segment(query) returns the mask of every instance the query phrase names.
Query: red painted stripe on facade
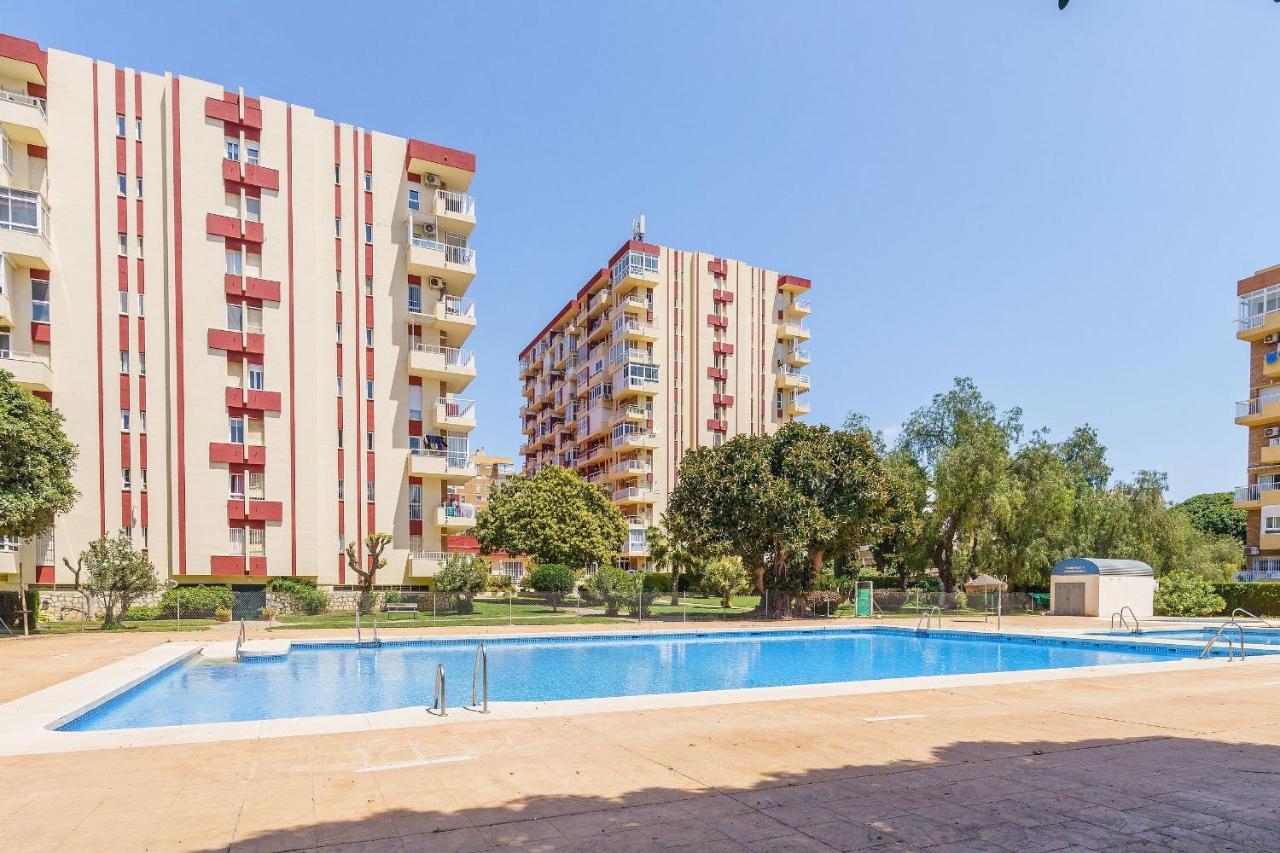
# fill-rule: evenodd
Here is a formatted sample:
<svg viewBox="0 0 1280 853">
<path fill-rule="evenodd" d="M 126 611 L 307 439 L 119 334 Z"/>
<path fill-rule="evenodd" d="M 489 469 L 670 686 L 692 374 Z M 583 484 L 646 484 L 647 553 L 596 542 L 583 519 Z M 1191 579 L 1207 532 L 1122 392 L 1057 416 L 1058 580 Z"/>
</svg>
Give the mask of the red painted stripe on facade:
<svg viewBox="0 0 1280 853">
<path fill-rule="evenodd" d="M 355 345 L 353 349 L 353 375 L 358 381 L 361 374 L 359 361 L 362 333 L 360 315 L 363 287 L 360 264 L 361 256 L 360 251 L 353 251 L 354 271 L 352 289 L 353 296 Z M 352 165 L 352 198 L 353 202 L 352 219 L 353 248 L 361 246 L 360 199 L 359 194 L 361 185 L 359 132 L 353 127 L 352 132 L 353 158 Z M 357 402 L 363 398 L 363 388 L 359 386 L 356 390 L 357 403 L 355 407 L 357 448 L 363 445 L 362 407 Z M 364 483 L 359 462 L 360 454 L 358 449 L 353 455 L 357 492 L 357 507 L 364 498 Z M 364 560 L 363 544 L 364 514 L 358 511 L 355 515 L 357 526 L 356 547 L 357 559 Z"/>
<path fill-rule="evenodd" d="M 292 105 L 286 110 L 286 147 L 287 205 L 288 331 L 289 377 L 290 479 L 291 574 L 297 575 L 297 487 L 295 357 L 294 281 L 294 229 L 292 151 Z"/>
<path fill-rule="evenodd" d="M 187 561 L 186 540 L 186 473 L 185 428 L 183 289 L 182 220 L 181 127 L 179 78 L 175 76 L 172 81 L 174 232 L 174 275 L 176 390 L 177 513 L 178 529 L 178 574 L 185 574 Z"/>
<path fill-rule="evenodd" d="M 103 380 L 102 279 L 100 148 L 100 138 L 98 96 L 98 63 L 94 61 L 92 73 L 93 99 L 94 178 L 95 266 L 96 294 L 97 375 L 98 413 L 99 496 L 100 535 L 106 535 L 106 520 L 104 394 Z"/>
</svg>

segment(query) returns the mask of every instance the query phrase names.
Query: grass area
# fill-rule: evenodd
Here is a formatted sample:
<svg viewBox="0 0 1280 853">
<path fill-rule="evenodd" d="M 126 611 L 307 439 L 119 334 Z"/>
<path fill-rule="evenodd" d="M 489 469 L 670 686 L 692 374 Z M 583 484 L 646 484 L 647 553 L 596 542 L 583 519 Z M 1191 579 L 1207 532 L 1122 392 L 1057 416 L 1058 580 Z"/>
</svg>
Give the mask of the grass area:
<svg viewBox="0 0 1280 853">
<path fill-rule="evenodd" d="M 721 606 L 721 600 L 716 597 L 704 597 L 681 595 L 679 605 L 674 606 L 670 605 L 670 593 L 657 595 L 648 609 L 654 618 L 664 618 L 671 617 L 682 618 L 686 615 L 691 619 L 706 619 L 739 617 L 755 609 L 759 603 L 759 596 L 735 596 L 731 598 L 731 607 L 726 609 Z"/>
<path fill-rule="evenodd" d="M 179 630 L 177 620 L 148 620 L 126 622 L 122 628 L 103 629 L 100 622 L 90 621 L 83 625 L 83 632 L 113 633 L 122 632 L 154 632 Z M 57 621 L 39 623 L 37 634 L 73 634 L 82 632 L 82 624 L 77 621 L 55 622 Z M 182 619 L 180 629 L 185 632 L 201 630 L 218 623 L 211 619 L 193 619 Z M 20 623 L 13 626 L 15 633 L 20 633 Z"/>
<path fill-rule="evenodd" d="M 361 625 L 369 626 L 376 617 L 379 629 L 442 626 L 462 626 L 505 625 L 510 621 L 531 624 L 558 624 L 603 623 L 627 621 L 621 618 L 604 617 L 596 608 L 583 608 L 582 615 L 578 615 L 573 602 L 563 604 L 555 611 L 543 600 L 515 598 L 509 603 L 504 599 L 476 599 L 472 613 L 437 613 L 434 617 L 430 609 L 415 612 L 391 612 L 362 617 Z M 272 626 L 272 630 L 331 628 L 355 629 L 355 616 L 349 612 L 309 616 L 283 615 L 277 618 L 278 625 Z"/>
</svg>

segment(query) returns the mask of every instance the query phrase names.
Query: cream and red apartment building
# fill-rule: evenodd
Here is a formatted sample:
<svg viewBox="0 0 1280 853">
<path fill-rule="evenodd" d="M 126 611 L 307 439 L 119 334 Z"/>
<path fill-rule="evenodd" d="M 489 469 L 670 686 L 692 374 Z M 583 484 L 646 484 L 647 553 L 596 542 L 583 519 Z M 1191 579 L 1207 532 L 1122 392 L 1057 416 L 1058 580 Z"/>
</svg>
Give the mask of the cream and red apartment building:
<svg viewBox="0 0 1280 853">
<path fill-rule="evenodd" d="M 520 354 L 519 371 L 525 402 L 520 411 L 525 471 L 531 473 L 549 464 L 575 468 L 590 482 L 604 485 L 628 521 L 629 532 L 621 561 L 630 568 L 642 568 L 647 560 L 646 529 L 661 518 L 683 454 L 693 448 L 717 445 L 732 435 L 770 433 L 808 410 L 807 349 L 810 281 L 701 252 L 682 251 L 631 239 L 597 270 Z"/>
<path fill-rule="evenodd" d="M 261 583 L 271 576 L 311 577 L 323 584 L 350 584 L 341 547 L 377 530 L 394 536 L 379 585 L 422 585 L 436 571 L 452 536 L 465 535 L 475 520 L 455 494 L 475 473 L 468 444 L 476 407 L 461 396 L 476 374 L 476 361 L 464 345 L 477 320 L 467 292 L 475 274 L 473 154 L 335 122 L 300 106 L 173 74 L 145 73 L 0 35 L 0 367 L 61 411 L 80 454 L 75 480 L 81 499 L 45 540 L 3 544 L 0 583 L 67 583 L 62 557 L 74 558 L 94 537 L 124 529 L 165 575 L 181 582 Z"/>
<path fill-rule="evenodd" d="M 1236 423 L 1248 428 L 1246 484 L 1235 489 L 1235 505 L 1247 513 L 1246 567 L 1237 577 L 1242 580 L 1280 579 L 1280 268 L 1278 264 L 1237 282 L 1239 309 L 1237 338 L 1249 344 L 1249 398 L 1236 404 Z"/>
</svg>

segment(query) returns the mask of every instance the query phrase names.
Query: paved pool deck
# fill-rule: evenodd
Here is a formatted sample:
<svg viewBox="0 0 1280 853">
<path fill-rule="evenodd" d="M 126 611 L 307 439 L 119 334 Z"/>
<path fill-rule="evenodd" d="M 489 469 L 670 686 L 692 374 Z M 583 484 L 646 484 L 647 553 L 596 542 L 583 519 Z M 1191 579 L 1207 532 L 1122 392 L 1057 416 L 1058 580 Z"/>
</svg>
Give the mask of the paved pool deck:
<svg viewBox="0 0 1280 853">
<path fill-rule="evenodd" d="M 0 758 L 0 825 L 6 850 L 388 850 L 473 851 L 504 848 L 544 851 L 723 850 L 1275 850 L 1280 842 L 1280 656 L 1258 657 L 1241 663 L 1168 672 L 818 698 L 515 719 L 470 720 L 423 727 Z M 63 636 L 0 642 L 0 702 L 26 695 L 167 642 L 221 639 L 210 634 Z M 1006 629 L 1098 628 L 1094 620 L 1006 618 Z M 947 628 L 990 630 L 981 623 L 947 620 Z M 561 627 L 599 633 L 605 625 Z"/>
</svg>

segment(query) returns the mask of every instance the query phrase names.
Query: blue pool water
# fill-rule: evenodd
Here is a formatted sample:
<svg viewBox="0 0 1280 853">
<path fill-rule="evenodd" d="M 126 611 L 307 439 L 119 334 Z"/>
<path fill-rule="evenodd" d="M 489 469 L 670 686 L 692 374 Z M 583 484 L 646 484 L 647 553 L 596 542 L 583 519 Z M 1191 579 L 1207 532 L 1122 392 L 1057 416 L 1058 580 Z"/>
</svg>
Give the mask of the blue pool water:
<svg viewBox="0 0 1280 853">
<path fill-rule="evenodd" d="M 1143 628 L 1139 636 L 1149 638 L 1176 639 L 1191 642 L 1207 642 L 1218 630 L 1217 626 L 1206 628 L 1190 628 L 1155 630 Z M 1280 629 L 1244 628 L 1245 640 L 1246 644 L 1271 645 L 1280 645 Z M 1222 638 L 1238 642 L 1239 632 L 1233 627 L 1222 632 Z M 1127 632 L 1113 632 L 1109 631 L 1105 633 L 1110 636 L 1133 636 Z"/>
<path fill-rule="evenodd" d="M 990 672 L 1165 661 L 1196 654 L 1196 649 L 1128 643 L 934 631 L 923 635 L 901 629 L 875 628 L 860 630 L 814 630 L 540 638 L 493 638 L 486 640 L 491 702 L 553 700 Z M 218 664 L 196 657 L 174 665 L 61 727 L 68 732 L 353 713 L 431 705 L 436 664 L 445 664 L 450 707 L 469 702 L 475 640 L 386 641 L 379 647 L 295 642 L 289 655 Z"/>
</svg>

